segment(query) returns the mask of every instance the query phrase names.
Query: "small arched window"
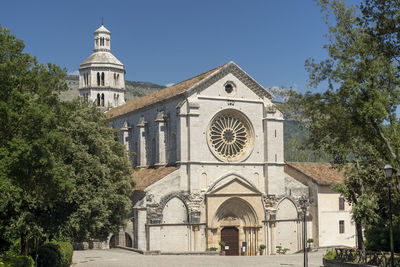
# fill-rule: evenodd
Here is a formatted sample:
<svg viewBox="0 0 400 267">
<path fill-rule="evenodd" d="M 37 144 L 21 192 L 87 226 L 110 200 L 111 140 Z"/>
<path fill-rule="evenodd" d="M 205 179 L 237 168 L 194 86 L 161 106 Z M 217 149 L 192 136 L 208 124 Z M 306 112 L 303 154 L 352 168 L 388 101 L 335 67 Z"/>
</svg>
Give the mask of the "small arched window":
<svg viewBox="0 0 400 267">
<path fill-rule="evenodd" d="M 97 94 L 97 106 L 100 106 L 100 94 Z"/>
<path fill-rule="evenodd" d="M 104 72 L 102 72 L 101 77 L 101 85 L 104 86 Z"/>
<path fill-rule="evenodd" d="M 104 94 L 105 93 L 101 94 L 101 106 L 104 106 Z"/>
<path fill-rule="evenodd" d="M 84 76 L 85 85 L 87 86 L 89 83 L 89 74 L 87 73 L 85 73 Z"/>
<path fill-rule="evenodd" d="M 100 46 L 104 46 L 104 37 L 101 37 L 100 40 Z"/>
<path fill-rule="evenodd" d="M 100 75 L 98 71 L 97 76 L 97 85 L 100 86 Z"/>
</svg>

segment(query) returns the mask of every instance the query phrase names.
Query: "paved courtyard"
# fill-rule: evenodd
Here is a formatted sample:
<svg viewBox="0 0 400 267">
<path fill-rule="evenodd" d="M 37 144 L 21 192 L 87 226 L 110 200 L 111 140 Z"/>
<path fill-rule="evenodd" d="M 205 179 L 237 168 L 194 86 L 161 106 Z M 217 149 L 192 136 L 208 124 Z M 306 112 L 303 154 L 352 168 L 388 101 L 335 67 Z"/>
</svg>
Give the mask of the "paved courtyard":
<svg viewBox="0 0 400 267">
<path fill-rule="evenodd" d="M 102 267 L 111 266 L 126 267 L 130 266 L 151 267 L 195 267 L 206 266 L 208 267 L 215 266 L 219 267 L 232 266 L 261 266 L 282 267 L 303 266 L 303 254 L 282 255 L 262 256 L 245 257 L 233 256 L 202 256 L 160 255 L 153 256 L 147 255 L 143 255 L 130 251 L 119 249 L 113 249 L 109 250 L 96 250 L 74 251 L 73 262 L 72 266 L 83 267 Z M 312 267 L 322 266 L 322 256 L 326 250 L 319 250 L 321 251 L 309 253 L 309 266 Z"/>
</svg>

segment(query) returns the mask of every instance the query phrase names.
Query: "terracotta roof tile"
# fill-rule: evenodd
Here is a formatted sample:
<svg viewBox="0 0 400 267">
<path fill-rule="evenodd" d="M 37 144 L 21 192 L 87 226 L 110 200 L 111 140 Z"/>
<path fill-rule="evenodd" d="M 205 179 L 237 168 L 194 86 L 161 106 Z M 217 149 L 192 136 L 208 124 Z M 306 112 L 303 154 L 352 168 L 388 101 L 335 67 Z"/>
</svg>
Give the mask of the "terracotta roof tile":
<svg viewBox="0 0 400 267">
<path fill-rule="evenodd" d="M 163 100 L 169 99 L 173 97 L 177 96 L 183 93 L 199 82 L 226 65 L 225 64 L 218 67 L 196 76 L 164 89 L 154 92 L 150 94 L 130 101 L 125 104 L 115 108 L 106 113 L 108 117 L 116 117 L 127 113 L 133 111 L 137 110 L 146 106 L 154 104 Z"/>
<path fill-rule="evenodd" d="M 178 169 L 177 167 L 173 166 L 163 166 L 165 167 L 153 168 L 144 168 L 135 170 L 133 174 L 133 177 L 136 183 L 135 190 L 143 190 L 152 184 L 160 180 L 174 171 Z"/>
<path fill-rule="evenodd" d="M 332 166 L 331 164 L 327 163 L 322 163 L 300 162 L 286 162 L 287 165 L 304 174 L 310 178 L 316 183 L 320 185 L 330 185 L 334 183 L 342 182 L 345 180 L 344 171 L 340 171 Z"/>
</svg>

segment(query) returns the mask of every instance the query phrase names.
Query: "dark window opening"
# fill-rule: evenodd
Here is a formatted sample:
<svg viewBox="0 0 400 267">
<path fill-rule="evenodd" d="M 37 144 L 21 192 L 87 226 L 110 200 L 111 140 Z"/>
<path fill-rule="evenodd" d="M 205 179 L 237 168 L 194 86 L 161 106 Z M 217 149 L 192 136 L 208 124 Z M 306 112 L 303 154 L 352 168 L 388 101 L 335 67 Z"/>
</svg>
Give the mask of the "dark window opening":
<svg viewBox="0 0 400 267">
<path fill-rule="evenodd" d="M 104 106 L 104 94 L 102 94 L 101 97 L 101 106 Z"/>
<path fill-rule="evenodd" d="M 344 222 L 344 220 L 340 220 L 339 223 L 339 233 L 345 233 Z"/>
<path fill-rule="evenodd" d="M 345 210 L 345 201 L 343 197 L 339 197 L 339 210 Z"/>
<path fill-rule="evenodd" d="M 97 73 L 97 85 L 100 86 L 100 75 L 101 74 Z"/>
<path fill-rule="evenodd" d="M 100 98 L 100 94 L 97 94 L 97 106 L 100 106 L 100 100 L 101 102 Z"/>
<path fill-rule="evenodd" d="M 104 86 L 104 79 L 105 75 L 104 77 L 104 72 L 102 72 L 101 77 L 101 85 Z"/>
<path fill-rule="evenodd" d="M 233 89 L 233 88 L 232 84 L 229 84 L 229 83 L 225 85 L 225 90 L 228 94 L 232 93 Z"/>
</svg>

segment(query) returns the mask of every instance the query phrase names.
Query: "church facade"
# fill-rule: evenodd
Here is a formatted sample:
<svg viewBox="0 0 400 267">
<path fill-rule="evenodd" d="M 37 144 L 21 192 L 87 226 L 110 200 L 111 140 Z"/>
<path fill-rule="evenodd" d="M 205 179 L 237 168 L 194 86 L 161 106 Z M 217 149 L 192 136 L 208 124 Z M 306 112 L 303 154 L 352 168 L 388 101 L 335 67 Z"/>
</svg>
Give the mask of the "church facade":
<svg viewBox="0 0 400 267">
<path fill-rule="evenodd" d="M 221 241 L 225 243 L 223 249 L 227 255 L 257 255 L 261 244 L 266 245 L 266 254 L 275 254 L 278 247 L 289 249 L 289 254 L 302 250 L 302 215 L 299 203 L 300 196 L 311 197 L 313 192 L 304 177 L 286 173 L 283 149 L 283 116 L 272 101 L 273 95 L 232 61 L 169 87 L 126 103 L 123 99 L 125 68 L 110 52 L 110 33 L 103 25 L 95 33 L 95 49 L 93 54 L 80 65 L 80 95 L 107 111 L 112 127 L 120 130 L 120 139 L 129 152 L 137 184 L 133 198 L 133 213 L 125 229 L 121 228 L 121 233 L 110 235 L 109 243 L 130 246 L 142 251 L 179 252 L 200 252 L 220 247 Z M 313 239 L 317 247 L 319 238 L 317 215 L 307 214 L 308 237 Z M 348 244 L 354 244 L 354 234 L 349 234 Z M 319 207 L 314 203 L 311 210 Z"/>
<path fill-rule="evenodd" d="M 224 249 L 228 255 L 235 255 L 244 250 L 247 255 L 256 255 L 260 244 L 275 244 L 274 227 L 268 220 L 283 220 L 279 228 L 291 228 L 290 234 L 284 237 L 287 241 L 283 246 L 293 251 L 299 250 L 301 246 L 300 225 L 296 200 L 289 197 L 283 197 L 278 200 L 271 196 L 284 196 L 283 121 L 282 115 L 274 106 L 271 94 L 233 62 L 230 62 L 185 81 L 152 94 L 132 101 L 108 112 L 114 128 L 121 129 L 121 139 L 130 150 L 136 154 L 132 157 L 133 167 L 140 169 L 136 172 L 135 179 L 142 180 L 140 176 L 147 177 L 146 172 L 152 172 L 157 178 L 150 185 L 143 189 L 143 198 L 134 205 L 135 234 L 134 243 L 139 249 L 169 251 L 203 251 L 212 247 L 219 248 L 219 241 L 227 243 Z M 167 175 L 158 175 L 157 170 Z M 278 228 L 277 233 L 286 231 Z"/>
</svg>

